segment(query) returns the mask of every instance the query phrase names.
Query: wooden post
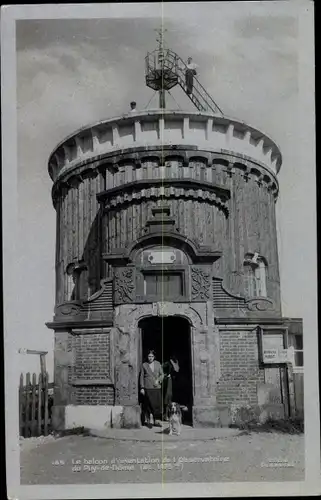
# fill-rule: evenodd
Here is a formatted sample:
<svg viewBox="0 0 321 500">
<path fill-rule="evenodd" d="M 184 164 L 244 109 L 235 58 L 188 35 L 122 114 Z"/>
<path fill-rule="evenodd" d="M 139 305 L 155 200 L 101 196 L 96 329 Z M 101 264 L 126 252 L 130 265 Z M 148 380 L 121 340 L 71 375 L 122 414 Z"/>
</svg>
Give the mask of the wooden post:
<svg viewBox="0 0 321 500">
<path fill-rule="evenodd" d="M 19 393 L 19 432 L 20 436 L 24 436 L 24 421 L 23 414 L 25 407 L 25 396 L 23 380 L 24 378 L 22 372 L 20 376 Z"/>
<path fill-rule="evenodd" d="M 49 379 L 47 371 L 44 375 L 44 436 L 47 436 L 48 434 L 48 377 Z"/>
<path fill-rule="evenodd" d="M 36 375 L 37 374 L 33 373 L 32 378 L 32 391 L 31 412 L 31 436 L 35 436 L 37 435 L 37 431 L 36 426 L 37 426 L 36 415 L 36 404 L 37 396 L 36 392 L 37 388 Z"/>
<path fill-rule="evenodd" d="M 46 373 L 46 361 L 45 354 L 41 353 L 40 356 L 40 361 L 41 373 Z"/>
<path fill-rule="evenodd" d="M 294 381 L 293 374 L 293 368 L 292 363 L 287 363 L 288 384 L 289 392 L 289 406 L 290 418 L 294 417 L 296 412 L 295 403 Z"/>
<path fill-rule="evenodd" d="M 280 365 L 279 369 L 280 383 L 280 388 L 281 392 L 282 402 L 284 406 L 284 416 L 286 419 L 290 417 L 290 411 L 289 392 L 288 377 L 287 366 L 285 365 Z"/>
<path fill-rule="evenodd" d="M 37 435 L 39 436 L 41 435 L 42 423 L 42 375 L 40 372 L 38 379 L 38 406 L 37 425 Z"/>
<path fill-rule="evenodd" d="M 30 421 L 30 394 L 31 388 L 30 377 L 30 373 L 29 371 L 26 375 L 26 394 L 25 419 L 25 437 L 29 437 Z"/>
</svg>

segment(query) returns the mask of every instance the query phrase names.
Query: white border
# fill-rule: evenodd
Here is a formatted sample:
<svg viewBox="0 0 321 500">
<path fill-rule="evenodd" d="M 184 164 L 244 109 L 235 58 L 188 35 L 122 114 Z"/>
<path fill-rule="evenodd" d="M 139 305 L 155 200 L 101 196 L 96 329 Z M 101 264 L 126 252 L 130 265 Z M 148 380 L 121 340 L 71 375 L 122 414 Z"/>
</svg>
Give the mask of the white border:
<svg viewBox="0 0 321 500">
<path fill-rule="evenodd" d="M 8 497 L 22 499 L 63 498 L 117 498 L 121 497 L 144 498 L 179 497 L 262 496 L 315 495 L 321 493 L 320 468 L 320 450 L 317 342 L 317 308 L 316 237 L 311 239 L 310 244 L 314 250 L 314 261 L 305 262 L 306 289 L 309 293 L 310 314 L 304 318 L 305 346 L 305 359 L 310 360 L 305 364 L 306 464 L 306 479 L 302 482 L 262 483 L 222 483 L 120 484 L 89 485 L 29 486 L 20 485 L 18 422 L 18 396 L 9 389 L 17 386 L 18 366 L 12 335 L 14 331 L 16 304 L 15 300 L 19 277 L 15 275 L 15 245 L 17 234 L 17 148 L 16 103 L 16 76 L 15 21 L 19 19 L 55 19 L 68 18 L 81 19 L 111 17 L 159 17 L 167 4 L 127 4 L 22 5 L 3 6 L 1 10 L 1 49 L 2 105 L 3 177 L 4 293 L 4 303 L 6 395 L 6 452 Z M 301 145 L 300 151 L 302 168 L 315 164 L 314 99 L 314 44 L 313 1 L 291 1 L 291 8 L 299 13 L 299 84 L 300 92 L 299 105 L 301 119 L 298 124 L 298 135 Z M 316 234 L 316 213 L 314 209 L 316 202 L 315 183 L 312 178 L 311 189 L 303 202 L 309 202 L 312 209 L 311 218 L 306 221 L 312 235 Z M 275 11 L 287 2 L 278 2 L 268 2 Z M 234 9 L 240 2 L 233 2 L 228 6 Z M 311 175 L 311 170 L 307 170 L 307 175 Z"/>
</svg>

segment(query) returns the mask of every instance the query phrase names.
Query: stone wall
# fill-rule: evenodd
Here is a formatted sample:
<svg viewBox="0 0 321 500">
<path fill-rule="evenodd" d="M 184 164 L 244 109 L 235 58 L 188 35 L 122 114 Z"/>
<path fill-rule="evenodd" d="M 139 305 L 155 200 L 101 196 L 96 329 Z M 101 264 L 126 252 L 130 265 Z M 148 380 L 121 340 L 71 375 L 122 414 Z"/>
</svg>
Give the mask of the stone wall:
<svg viewBox="0 0 321 500">
<path fill-rule="evenodd" d="M 258 400 L 257 395 L 257 384 L 264 381 L 264 369 L 259 366 L 258 341 L 256 330 L 248 331 L 232 331 L 220 331 L 220 358 L 221 376 L 217 385 L 217 403 L 221 405 L 225 405 L 229 406 L 234 405 L 240 406 L 253 405 L 257 405 Z"/>
<path fill-rule="evenodd" d="M 110 347 L 110 333 L 98 333 L 90 335 L 86 334 L 74 336 L 72 339 L 75 363 L 71 372 L 71 379 L 77 384 L 73 390 L 73 403 L 79 405 L 114 405 L 114 388 L 110 385 L 103 385 L 111 382 Z M 79 385 L 82 383 L 87 383 L 91 385 Z"/>
<path fill-rule="evenodd" d="M 75 388 L 75 395 L 74 400 L 75 404 L 80 405 L 114 405 L 114 391 L 112 387 L 101 386 L 99 385 L 97 386 L 81 386 Z"/>
<path fill-rule="evenodd" d="M 154 308 L 152 304 L 130 305 L 117 306 L 118 327 L 94 329 L 72 329 L 68 332 L 56 333 L 55 372 L 55 420 L 58 427 L 63 425 L 64 408 L 68 406 L 88 407 L 103 406 L 122 408 L 123 420 L 122 426 L 140 426 L 140 409 L 138 405 L 137 369 L 139 364 L 138 356 L 139 318 L 161 313 L 168 315 L 174 312 L 184 314 L 196 328 L 192 327 L 193 370 L 193 391 L 194 395 L 193 422 L 194 426 L 225 426 L 231 423 L 243 423 L 254 420 L 263 421 L 270 416 L 284 418 L 287 414 L 287 386 L 286 367 L 279 365 L 260 365 L 258 330 L 250 325 L 226 325 L 214 326 L 206 320 L 212 317 L 205 304 L 191 304 L 157 303 Z"/>
<path fill-rule="evenodd" d="M 111 353 L 111 328 L 98 328 L 94 329 L 84 328 L 55 333 L 55 405 L 66 405 L 70 404 L 83 405 L 113 405 L 115 401 L 114 392 L 114 365 Z"/>
<path fill-rule="evenodd" d="M 77 379 L 82 379 L 89 380 L 110 377 L 110 340 L 109 333 L 96 333 L 98 334 L 86 335 L 88 334 L 78 335 L 73 338 L 73 347 L 75 351 L 75 364 L 73 372 L 73 376 Z"/>
</svg>

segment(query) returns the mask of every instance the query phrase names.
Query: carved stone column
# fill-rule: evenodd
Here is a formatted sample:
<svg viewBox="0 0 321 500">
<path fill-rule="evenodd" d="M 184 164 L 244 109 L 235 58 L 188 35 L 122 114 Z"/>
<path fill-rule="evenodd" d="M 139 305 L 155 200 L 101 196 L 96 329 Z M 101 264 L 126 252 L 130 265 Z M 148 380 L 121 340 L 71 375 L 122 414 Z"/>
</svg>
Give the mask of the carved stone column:
<svg viewBox="0 0 321 500">
<path fill-rule="evenodd" d="M 213 328 L 207 325 L 205 328 L 193 329 L 193 351 L 194 387 L 194 395 L 193 422 L 194 426 L 207 426 L 215 424 L 215 419 L 213 418 L 216 401 L 216 383 L 215 348 L 215 342 Z"/>
<path fill-rule="evenodd" d="M 115 375 L 115 391 L 116 405 L 123 405 L 128 406 L 138 404 L 138 376 L 137 361 L 138 347 L 136 329 L 132 326 L 122 327 L 117 329 L 117 334 L 115 354 L 115 364 L 117 368 Z"/>
<path fill-rule="evenodd" d="M 54 378 L 54 405 L 52 409 L 52 425 L 55 430 L 65 429 L 65 407 L 72 402 L 70 401 L 71 393 L 71 387 L 69 383 L 69 376 L 73 360 L 71 348 L 71 334 L 67 331 L 60 332 L 55 332 Z"/>
<path fill-rule="evenodd" d="M 120 324 L 114 329 L 114 348 L 113 350 L 116 370 L 115 371 L 115 404 L 123 407 L 123 417 L 122 427 L 140 427 L 141 423 L 140 410 L 138 399 L 138 393 L 139 389 L 138 385 L 139 371 L 138 361 L 139 349 L 139 341 L 136 321 L 132 321 L 131 312 L 126 305 L 119 307 L 119 314 L 117 314 L 117 318 Z"/>
</svg>

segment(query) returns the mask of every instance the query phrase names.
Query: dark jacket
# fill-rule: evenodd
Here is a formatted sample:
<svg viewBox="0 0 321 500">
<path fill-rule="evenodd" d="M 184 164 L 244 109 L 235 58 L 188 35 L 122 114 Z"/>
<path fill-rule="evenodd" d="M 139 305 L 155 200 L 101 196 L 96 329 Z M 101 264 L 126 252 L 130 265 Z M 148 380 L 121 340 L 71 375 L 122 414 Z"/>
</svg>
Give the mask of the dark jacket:
<svg viewBox="0 0 321 500">
<path fill-rule="evenodd" d="M 161 383 L 163 379 L 163 372 L 161 364 L 155 360 L 154 363 L 154 372 L 150 369 L 149 363 L 146 362 L 142 364 L 140 375 L 140 388 L 147 389 L 153 389 L 161 387 Z M 157 380 L 159 382 L 157 385 Z"/>
<path fill-rule="evenodd" d="M 164 404 L 167 405 L 173 401 L 178 402 L 177 387 L 178 374 L 179 370 L 179 366 L 178 361 L 176 367 L 169 361 L 164 363 L 163 367 L 164 375 L 165 374 L 163 391 L 164 395 Z"/>
</svg>

